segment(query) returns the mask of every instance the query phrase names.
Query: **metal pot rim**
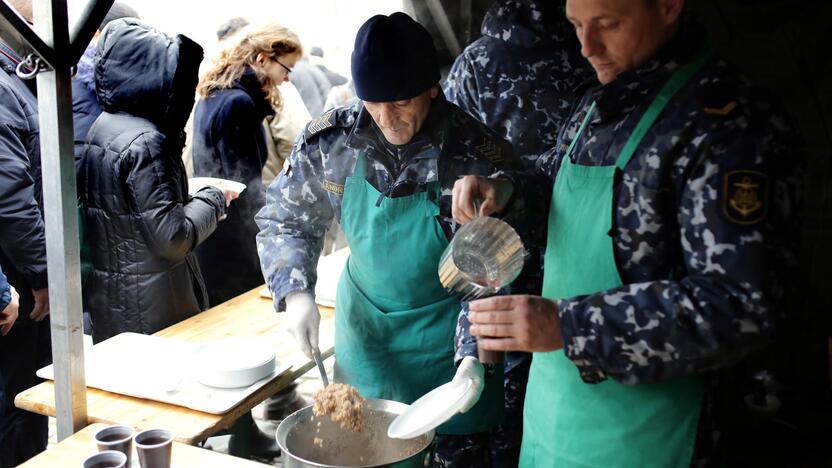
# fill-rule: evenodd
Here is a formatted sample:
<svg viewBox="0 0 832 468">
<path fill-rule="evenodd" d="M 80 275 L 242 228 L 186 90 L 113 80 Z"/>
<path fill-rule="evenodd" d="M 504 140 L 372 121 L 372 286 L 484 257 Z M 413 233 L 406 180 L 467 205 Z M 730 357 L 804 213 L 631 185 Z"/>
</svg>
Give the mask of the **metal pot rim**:
<svg viewBox="0 0 832 468">
<path fill-rule="evenodd" d="M 309 405 L 296 411 L 284 419 L 278 426 L 275 433 L 276 440 L 280 448 L 285 455 L 293 458 L 301 462 L 320 468 L 344 468 L 340 465 L 332 465 L 311 461 L 298 456 L 292 453 L 286 446 L 286 439 L 291 428 L 295 426 L 298 420 L 303 417 L 305 412 L 311 412 L 313 405 Z M 384 411 L 394 414 L 400 414 L 410 406 L 396 401 L 380 399 L 366 399 L 365 404 L 371 409 Z M 389 465 L 402 462 L 411 458 L 418 456 L 431 446 L 435 438 L 435 429 L 425 433 L 426 439 L 425 445 L 417 452 L 407 457 L 398 460 L 394 460 L 382 465 L 354 465 L 349 468 L 370 468 Z"/>
</svg>

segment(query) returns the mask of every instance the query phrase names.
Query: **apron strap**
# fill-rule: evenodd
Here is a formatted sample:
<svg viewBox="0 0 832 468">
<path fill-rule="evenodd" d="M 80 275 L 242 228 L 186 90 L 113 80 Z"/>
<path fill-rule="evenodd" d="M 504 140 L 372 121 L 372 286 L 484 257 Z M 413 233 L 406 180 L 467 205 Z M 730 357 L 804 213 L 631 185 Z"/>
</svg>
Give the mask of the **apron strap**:
<svg viewBox="0 0 832 468">
<path fill-rule="evenodd" d="M 631 133 L 616 161 L 616 165 L 621 171 L 627 165 L 645 135 L 672 98 L 691 78 L 713 54 L 713 48 L 706 45 L 693 60 L 676 70 L 654 99 Z"/>
<path fill-rule="evenodd" d="M 596 106 L 596 102 L 593 100 L 589 108 L 586 113 L 584 118 L 575 136 L 571 142 L 565 155 L 565 159 L 571 158 L 576 143 L 579 139 L 589 121 L 590 117 Z"/>
<path fill-rule="evenodd" d="M 355 166 L 352 174 L 366 180 L 366 171 L 365 167 L 366 165 L 364 152 L 359 149 L 356 153 L 356 161 Z"/>
</svg>

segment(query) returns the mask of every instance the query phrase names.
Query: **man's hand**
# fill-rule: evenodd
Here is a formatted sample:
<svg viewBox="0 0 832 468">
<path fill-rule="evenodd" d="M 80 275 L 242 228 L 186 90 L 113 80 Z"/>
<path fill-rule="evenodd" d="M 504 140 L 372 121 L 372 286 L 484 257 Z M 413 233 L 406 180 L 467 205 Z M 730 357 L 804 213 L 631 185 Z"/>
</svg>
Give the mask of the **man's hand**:
<svg viewBox="0 0 832 468">
<path fill-rule="evenodd" d="M 14 288 L 10 286 L 11 301 L 0 313 L 0 336 L 6 336 L 11 329 L 18 317 L 19 301 L 19 295 Z"/>
<path fill-rule="evenodd" d="M 486 350 L 505 351 L 545 352 L 563 348 L 557 304 L 551 300 L 535 296 L 510 295 L 512 296 L 496 296 L 471 302 L 468 319 L 471 323 L 470 332 L 477 337 L 478 346 Z"/>
<path fill-rule="evenodd" d="M 319 326 L 320 322 L 320 314 L 317 306 L 311 293 L 303 291 L 298 291 L 287 294 L 286 300 L 286 322 L 288 331 L 294 336 L 304 354 L 309 358 L 313 358 L 313 350 L 318 349 Z"/>
<path fill-rule="evenodd" d="M 455 182 L 452 197 L 452 214 L 455 221 L 463 225 L 478 215 L 486 216 L 504 209 L 513 192 L 513 186 L 510 181 L 503 179 L 495 179 L 478 176 L 465 176 Z M 480 211 L 476 213 L 474 200 L 481 200 Z"/>
<path fill-rule="evenodd" d="M 30 314 L 30 318 L 37 322 L 42 321 L 50 312 L 48 288 L 43 288 L 38 290 L 33 290 L 34 302 L 34 306 L 32 311 Z"/>
</svg>

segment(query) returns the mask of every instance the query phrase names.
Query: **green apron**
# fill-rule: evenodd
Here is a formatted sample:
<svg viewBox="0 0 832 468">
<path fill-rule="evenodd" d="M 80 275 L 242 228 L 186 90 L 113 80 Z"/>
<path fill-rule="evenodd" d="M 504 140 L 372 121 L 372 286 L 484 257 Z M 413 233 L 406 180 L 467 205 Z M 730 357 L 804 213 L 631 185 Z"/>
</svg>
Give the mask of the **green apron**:
<svg viewBox="0 0 832 468">
<path fill-rule="evenodd" d="M 554 352 L 534 353 L 530 373 L 524 411 L 524 428 L 520 466 L 531 468 L 555 467 L 644 468 L 688 467 L 691 462 L 702 398 L 702 381 L 697 376 L 656 384 L 624 385 L 610 379 L 597 384 L 583 382 L 576 367 L 565 355 L 563 349 Z M 709 50 L 675 72 L 643 115 L 626 143 L 614 166 L 582 166 L 570 162 L 573 149 L 596 106 L 593 102 L 563 160 L 554 184 L 548 221 L 548 236 L 544 264 L 543 297 L 558 299 L 594 293 L 623 285 L 615 263 L 612 238 L 613 190 L 615 171 L 624 169 L 647 131 L 675 93 L 695 73 L 710 54 Z"/>
<path fill-rule="evenodd" d="M 376 207 L 380 194 L 365 178 L 365 155 L 359 151 L 353 175 L 346 180 L 342 206 L 342 224 L 351 253 L 338 285 L 336 300 L 336 379 L 351 384 L 366 398 L 381 398 L 409 404 L 431 390 L 451 380 L 454 375 L 454 335 L 461 302 L 442 287 L 437 274 L 438 261 L 448 241 L 436 217 L 439 213 L 439 183 L 430 183 L 426 191 L 408 196 L 385 199 Z M 438 428 L 441 434 L 467 434 L 485 431 L 502 420 L 503 396 L 502 371 L 486 379 L 481 399 L 470 411 L 456 416 Z"/>
</svg>

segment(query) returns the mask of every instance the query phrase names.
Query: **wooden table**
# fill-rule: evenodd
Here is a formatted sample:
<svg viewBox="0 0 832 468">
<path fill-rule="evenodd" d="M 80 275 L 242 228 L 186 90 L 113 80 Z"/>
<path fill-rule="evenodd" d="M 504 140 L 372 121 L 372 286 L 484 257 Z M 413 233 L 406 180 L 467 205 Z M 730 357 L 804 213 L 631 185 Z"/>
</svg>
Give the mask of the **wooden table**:
<svg viewBox="0 0 832 468">
<path fill-rule="evenodd" d="M 20 466 L 22 468 L 50 468 L 68 466 L 79 467 L 87 457 L 97 453 L 97 449 L 93 439 L 95 433 L 108 425 L 102 424 L 92 424 L 36 456 Z M 263 464 L 195 447 L 185 444 L 174 442 L 172 453 L 172 467 L 201 467 L 254 468 L 269 466 Z M 134 446 L 131 466 L 138 466 L 138 456 Z"/>
<path fill-rule="evenodd" d="M 227 413 L 219 415 L 206 413 L 179 406 L 113 393 L 94 388 L 87 387 L 88 422 L 131 425 L 138 430 L 150 428 L 164 428 L 172 431 L 177 441 L 187 444 L 194 445 L 221 430 L 230 428 L 234 421 L 271 395 L 284 388 L 316 365 L 300 351 L 293 337 L 281 326 L 284 315 L 275 313 L 271 299 L 259 296 L 262 286 L 154 334 L 158 336 L 197 343 L 230 337 L 262 336 L 274 343 L 277 359 L 292 365 L 288 372 L 266 384 Z M 14 402 L 17 407 L 29 411 L 50 416 L 55 416 L 54 382 L 46 381 L 17 395 Z M 334 335 L 334 309 L 320 306 L 321 318 L 319 345 L 323 359 L 333 355 Z"/>
</svg>

